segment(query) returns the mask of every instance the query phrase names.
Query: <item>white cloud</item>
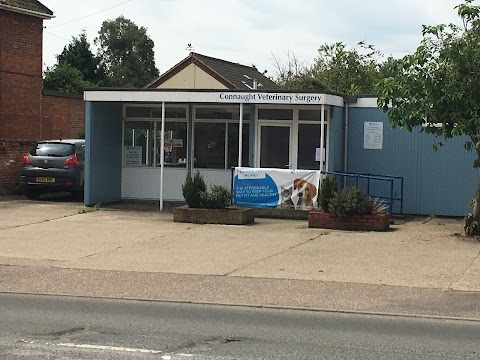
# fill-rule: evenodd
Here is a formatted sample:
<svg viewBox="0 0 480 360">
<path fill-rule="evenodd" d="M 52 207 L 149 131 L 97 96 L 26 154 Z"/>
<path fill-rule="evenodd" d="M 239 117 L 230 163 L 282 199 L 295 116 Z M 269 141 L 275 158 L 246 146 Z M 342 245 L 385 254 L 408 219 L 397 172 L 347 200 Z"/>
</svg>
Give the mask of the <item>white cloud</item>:
<svg viewBox="0 0 480 360">
<path fill-rule="evenodd" d="M 454 8 L 461 0 L 383 0 L 339 0 L 335 2 L 324 0 L 300 0 L 296 1 L 274 0 L 164 0 L 157 1 L 137 0 L 128 1 L 114 0 L 73 2 L 61 0 L 40 0 L 55 13 L 56 19 L 45 21 L 44 48 L 44 63 L 48 66 L 55 64 L 55 57 L 71 39 L 85 29 L 89 40 L 93 43 L 103 21 L 122 15 L 134 21 L 137 25 L 147 27 L 149 36 L 155 41 L 156 64 L 162 73 L 189 55 L 185 48 L 191 42 L 196 52 L 248 65 L 255 64 L 260 70 L 267 69 L 271 75 L 273 71 L 273 56 L 281 59 L 289 51 L 306 62 L 312 62 L 320 45 L 326 43 L 345 42 L 350 48 L 363 39 L 386 55 L 401 56 L 414 51 L 420 42 L 422 25 L 432 25 L 440 23 L 459 22 Z M 110 10 L 94 14 L 105 9 Z M 72 21 L 84 17 L 78 21 Z"/>
</svg>

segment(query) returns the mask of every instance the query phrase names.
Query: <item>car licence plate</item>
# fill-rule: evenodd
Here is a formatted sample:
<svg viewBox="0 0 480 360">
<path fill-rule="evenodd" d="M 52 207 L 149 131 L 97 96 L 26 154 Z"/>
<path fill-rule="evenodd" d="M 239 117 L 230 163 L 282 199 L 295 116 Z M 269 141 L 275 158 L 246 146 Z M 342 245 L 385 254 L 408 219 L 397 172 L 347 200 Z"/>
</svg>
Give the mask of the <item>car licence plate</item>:
<svg viewBox="0 0 480 360">
<path fill-rule="evenodd" d="M 55 182 L 55 178 L 49 177 L 37 177 L 36 180 L 36 182 L 47 183 L 53 183 Z"/>
</svg>

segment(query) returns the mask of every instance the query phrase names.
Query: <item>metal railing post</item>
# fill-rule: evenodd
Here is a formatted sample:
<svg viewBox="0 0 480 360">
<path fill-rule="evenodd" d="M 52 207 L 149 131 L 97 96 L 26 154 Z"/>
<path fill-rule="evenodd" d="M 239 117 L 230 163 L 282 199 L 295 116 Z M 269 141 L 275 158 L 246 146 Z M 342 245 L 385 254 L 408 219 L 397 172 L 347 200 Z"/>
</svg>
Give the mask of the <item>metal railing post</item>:
<svg viewBox="0 0 480 360">
<path fill-rule="evenodd" d="M 391 179 L 390 182 L 391 187 L 390 190 L 390 213 L 393 213 L 393 196 L 394 186 L 393 179 Z"/>
<path fill-rule="evenodd" d="M 235 167 L 232 167 L 231 170 L 231 205 L 235 205 L 234 187 L 234 173 Z"/>
</svg>

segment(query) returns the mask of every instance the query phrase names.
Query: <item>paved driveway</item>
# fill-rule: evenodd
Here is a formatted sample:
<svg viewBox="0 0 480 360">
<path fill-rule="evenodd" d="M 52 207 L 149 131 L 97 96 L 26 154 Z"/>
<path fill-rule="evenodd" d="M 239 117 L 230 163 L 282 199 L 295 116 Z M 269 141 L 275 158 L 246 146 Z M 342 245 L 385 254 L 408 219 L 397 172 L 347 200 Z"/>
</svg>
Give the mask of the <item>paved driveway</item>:
<svg viewBox="0 0 480 360">
<path fill-rule="evenodd" d="M 66 197 L 54 197 L 39 201 L 29 201 L 20 197 L 2 197 L 0 201 L 0 265 L 30 265 L 77 269 L 110 270 L 264 278 L 312 280 L 480 291 L 480 241 L 462 236 L 462 221 L 458 219 L 419 218 L 402 221 L 386 233 L 334 231 L 308 228 L 306 221 L 290 220 L 256 219 L 256 224 L 249 226 L 195 225 L 172 222 L 172 212 L 161 213 L 153 207 L 148 211 L 130 210 L 135 205 L 118 207 L 86 208 L 80 202 L 72 202 Z"/>
</svg>

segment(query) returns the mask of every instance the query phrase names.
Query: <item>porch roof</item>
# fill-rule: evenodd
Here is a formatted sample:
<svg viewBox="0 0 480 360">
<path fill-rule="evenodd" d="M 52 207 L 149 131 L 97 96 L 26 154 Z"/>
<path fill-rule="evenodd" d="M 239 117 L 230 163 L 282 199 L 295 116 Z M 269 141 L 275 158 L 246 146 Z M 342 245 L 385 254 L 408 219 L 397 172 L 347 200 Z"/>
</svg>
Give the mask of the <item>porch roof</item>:
<svg viewBox="0 0 480 360">
<path fill-rule="evenodd" d="M 153 102 L 157 103 L 162 102 L 187 103 L 222 103 L 265 104 L 288 105 L 330 105 L 343 107 L 346 102 L 356 101 L 356 99 L 333 93 L 292 92 L 288 91 L 269 91 L 253 90 L 249 91 L 227 90 L 207 90 L 171 89 L 125 89 L 95 88 L 84 91 L 84 100 L 95 102 Z"/>
</svg>

